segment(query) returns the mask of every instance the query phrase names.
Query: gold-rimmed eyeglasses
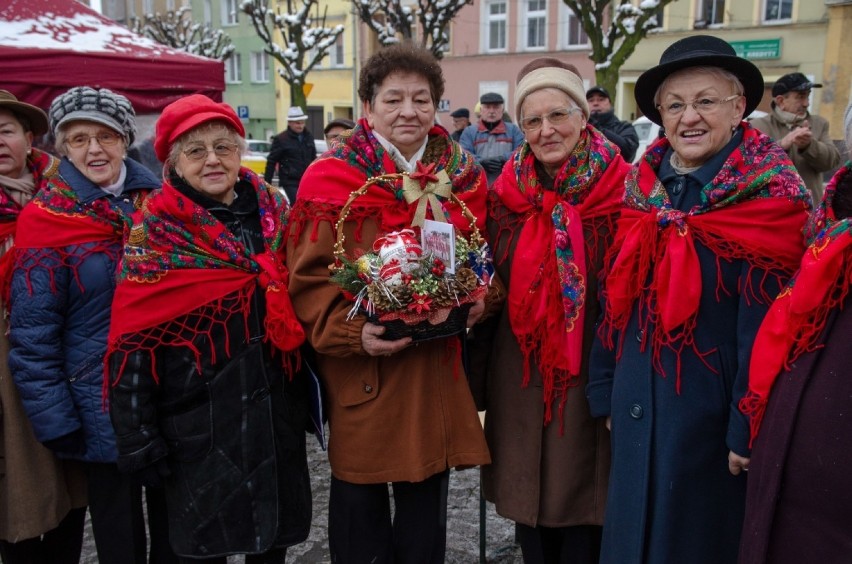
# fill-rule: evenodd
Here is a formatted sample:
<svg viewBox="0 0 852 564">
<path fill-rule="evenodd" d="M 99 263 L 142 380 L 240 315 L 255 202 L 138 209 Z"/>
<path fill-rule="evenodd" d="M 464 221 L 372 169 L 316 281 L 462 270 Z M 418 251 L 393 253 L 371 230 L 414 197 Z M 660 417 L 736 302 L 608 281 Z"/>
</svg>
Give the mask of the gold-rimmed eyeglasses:
<svg viewBox="0 0 852 564">
<path fill-rule="evenodd" d="M 66 139 L 66 144 L 70 147 L 75 149 L 84 147 L 90 145 L 91 139 L 95 139 L 101 147 L 116 145 L 119 140 L 123 139 L 123 136 L 114 132 L 101 132 L 95 135 L 83 134 L 78 134 Z"/>
<path fill-rule="evenodd" d="M 661 113 L 669 117 L 675 117 L 681 115 L 685 110 L 687 106 L 691 106 L 699 115 L 709 115 L 718 111 L 722 104 L 732 101 L 743 95 L 740 94 L 734 94 L 725 98 L 707 97 L 703 97 L 689 102 L 677 101 L 664 104 L 658 104 L 656 107 Z"/>
<path fill-rule="evenodd" d="M 194 146 L 183 151 L 183 154 L 190 160 L 195 161 L 199 161 L 207 158 L 208 154 L 212 151 L 216 156 L 222 158 L 230 156 L 235 153 L 239 146 L 234 143 L 222 142 L 218 142 L 211 148 L 202 145 Z"/>
<path fill-rule="evenodd" d="M 525 117 L 520 120 L 520 126 L 523 131 L 528 132 L 532 132 L 541 128 L 545 119 L 552 125 L 558 125 L 567 121 L 573 113 L 580 111 L 580 108 L 572 107 L 574 108 L 561 108 L 553 110 L 543 115 Z"/>
</svg>

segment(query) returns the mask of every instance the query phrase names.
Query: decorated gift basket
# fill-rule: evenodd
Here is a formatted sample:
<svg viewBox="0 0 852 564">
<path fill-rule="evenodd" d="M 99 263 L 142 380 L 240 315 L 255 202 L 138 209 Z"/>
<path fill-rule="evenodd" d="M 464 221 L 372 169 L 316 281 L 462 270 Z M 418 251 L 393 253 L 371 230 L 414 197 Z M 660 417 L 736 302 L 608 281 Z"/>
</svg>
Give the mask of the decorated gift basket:
<svg viewBox="0 0 852 564">
<path fill-rule="evenodd" d="M 407 173 L 386 174 L 372 178 L 351 194 L 342 208 L 335 227 L 337 237 L 334 248 L 335 262 L 329 267 L 332 272 L 331 279 L 353 303 L 347 319 L 363 313 L 369 321 L 386 326 L 382 339 L 392 340 L 410 336 L 415 342 L 455 335 L 465 331 L 469 310 L 475 302 L 484 297 L 493 273 L 489 249 L 476 226 L 476 219 L 464 203 L 453 193 L 443 170 L 431 183 L 416 180 Z M 353 203 L 374 184 L 393 192 L 401 177 L 407 201 L 418 205 L 411 228 L 383 234 L 373 244 L 372 249 L 354 257 L 346 253 L 343 227 Z M 470 227 L 469 239 L 456 234 L 454 226 L 446 221 L 436 194 L 446 197 L 459 206 Z M 432 206 L 432 216 L 445 221 L 425 220 L 426 205 Z"/>
</svg>

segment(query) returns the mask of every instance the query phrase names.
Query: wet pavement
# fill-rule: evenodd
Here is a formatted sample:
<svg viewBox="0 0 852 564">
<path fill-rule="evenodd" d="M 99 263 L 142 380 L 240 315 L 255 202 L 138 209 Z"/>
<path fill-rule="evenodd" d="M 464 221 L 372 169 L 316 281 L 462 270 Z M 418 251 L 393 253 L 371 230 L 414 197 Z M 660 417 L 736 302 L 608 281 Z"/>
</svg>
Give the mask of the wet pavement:
<svg viewBox="0 0 852 564">
<path fill-rule="evenodd" d="M 448 530 L 446 564 L 475 564 L 480 562 L 480 503 L 479 470 L 475 468 L 457 472 L 451 471 L 448 500 Z M 330 471 L 326 455 L 312 437 L 308 437 L 308 456 L 311 475 L 313 500 L 313 520 L 310 535 L 306 541 L 288 549 L 287 564 L 330 564 L 326 531 Z M 514 523 L 496 515 L 492 504 L 486 504 L 485 531 L 485 561 L 490 564 L 510 564 L 521 563 L 520 549 L 514 543 Z M 98 564 L 90 528 L 87 522 L 81 564 Z M 243 557 L 229 558 L 229 564 L 242 563 Z"/>
</svg>

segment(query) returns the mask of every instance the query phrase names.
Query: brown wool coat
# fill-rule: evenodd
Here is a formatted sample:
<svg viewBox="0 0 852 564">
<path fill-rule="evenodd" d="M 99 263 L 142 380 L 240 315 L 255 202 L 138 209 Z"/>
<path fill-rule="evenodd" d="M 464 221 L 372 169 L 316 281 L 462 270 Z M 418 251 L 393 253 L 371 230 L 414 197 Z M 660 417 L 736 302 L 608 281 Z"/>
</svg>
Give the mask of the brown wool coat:
<svg viewBox="0 0 852 564">
<path fill-rule="evenodd" d="M 352 305 L 329 280 L 328 265 L 333 262 L 333 234 L 328 222 L 318 226 L 316 242 L 310 240 L 314 225 L 307 223 L 297 244 L 288 241 L 287 262 L 290 273 L 289 289 L 296 313 L 306 330 L 308 340 L 318 353 L 318 369 L 325 388 L 330 430 L 329 458 L 333 476 L 348 482 L 362 484 L 403 481 L 418 482 L 450 467 L 466 467 L 488 463 L 490 459 L 480 423 L 456 347 L 447 339 L 426 341 L 389 357 L 370 357 L 361 347 L 362 315 L 348 322 L 345 317 Z M 359 244 L 351 224 L 345 226 L 347 252 L 359 247 L 366 249 L 377 236 L 377 224 L 366 220 Z"/>
<path fill-rule="evenodd" d="M 523 360 L 517 340 L 511 329 L 507 305 L 501 313 L 474 330 L 474 337 L 471 345 L 474 370 L 471 376 L 471 385 L 479 408 L 486 410 L 485 431 L 493 462 L 481 469 L 485 499 L 495 504 L 497 514 L 528 526 L 563 527 L 582 525 L 602 525 L 606 498 L 610 465 L 610 437 L 603 418 L 592 419 L 584 391 L 588 378 L 588 361 L 595 324 L 600 312 L 596 274 L 603 263 L 604 245 L 600 245 L 598 256 L 588 258 L 586 294 L 585 339 L 580 381 L 576 387 L 569 388 L 561 429 L 556 401 L 553 406 L 553 420 L 545 428 L 542 380 L 537 367 L 532 362 L 530 384 L 522 388 Z M 510 270 L 517 240 L 496 239 L 496 225 L 490 220 L 489 231 L 495 244 L 494 257 L 503 257 L 508 243 L 509 259 L 497 265 L 497 274 L 507 286 L 511 285 Z M 584 237 L 591 238 L 591 229 L 585 228 Z"/>
</svg>

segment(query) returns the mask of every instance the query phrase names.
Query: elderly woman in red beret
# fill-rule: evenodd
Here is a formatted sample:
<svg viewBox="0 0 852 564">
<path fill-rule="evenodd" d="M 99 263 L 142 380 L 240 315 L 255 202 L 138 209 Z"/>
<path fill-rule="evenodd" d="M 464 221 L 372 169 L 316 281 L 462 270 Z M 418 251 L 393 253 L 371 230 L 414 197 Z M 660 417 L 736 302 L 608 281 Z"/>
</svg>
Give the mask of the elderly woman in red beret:
<svg viewBox="0 0 852 564">
<path fill-rule="evenodd" d="M 246 554 L 248 563 L 284 563 L 286 547 L 306 539 L 312 515 L 305 442 L 307 402 L 301 379 L 293 374 L 292 352 L 305 339 L 289 301 L 282 247 L 286 205 L 281 195 L 251 171 L 240 167 L 240 157 L 246 146 L 243 126 L 231 107 L 194 94 L 167 106 L 156 125 L 155 151 L 168 170 L 163 187 L 152 194 L 131 229 L 116 295 L 108 350 L 110 414 L 118 436 L 119 468 L 165 486 L 171 545 L 182 561 L 225 563 L 228 554 Z"/>
</svg>

